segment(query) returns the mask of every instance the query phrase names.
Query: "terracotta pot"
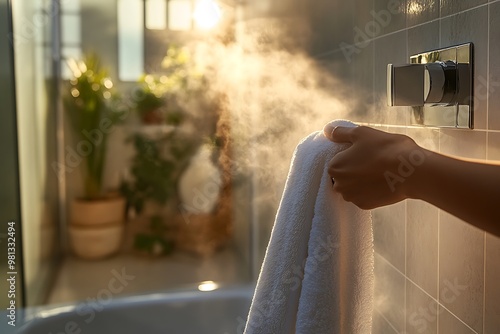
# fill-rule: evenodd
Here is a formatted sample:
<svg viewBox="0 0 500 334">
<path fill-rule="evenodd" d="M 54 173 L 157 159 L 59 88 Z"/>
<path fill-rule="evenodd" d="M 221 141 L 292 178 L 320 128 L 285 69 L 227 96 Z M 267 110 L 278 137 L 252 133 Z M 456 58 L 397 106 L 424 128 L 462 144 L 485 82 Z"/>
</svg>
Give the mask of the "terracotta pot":
<svg viewBox="0 0 500 334">
<path fill-rule="evenodd" d="M 124 224 L 117 224 L 98 226 L 87 226 L 85 227 L 74 225 L 69 226 L 69 233 L 73 252 L 79 257 L 85 259 L 98 259 L 107 257 L 117 252 L 120 248 L 122 241 L 124 226 Z"/>
<path fill-rule="evenodd" d="M 125 206 L 126 202 L 123 197 L 114 197 L 98 200 L 74 200 L 71 204 L 70 212 L 71 216 L 70 222 L 72 225 L 85 226 L 97 226 L 105 224 L 121 224 L 124 222 L 125 214 Z"/>
<path fill-rule="evenodd" d="M 71 203 L 70 214 L 70 225 L 68 229 L 71 244 L 74 254 L 85 259 L 97 259 L 109 256 L 117 252 L 120 248 L 123 237 L 125 214 L 125 208 L 126 202 L 124 198 L 119 196 L 116 196 L 98 200 L 75 200 Z"/>
</svg>

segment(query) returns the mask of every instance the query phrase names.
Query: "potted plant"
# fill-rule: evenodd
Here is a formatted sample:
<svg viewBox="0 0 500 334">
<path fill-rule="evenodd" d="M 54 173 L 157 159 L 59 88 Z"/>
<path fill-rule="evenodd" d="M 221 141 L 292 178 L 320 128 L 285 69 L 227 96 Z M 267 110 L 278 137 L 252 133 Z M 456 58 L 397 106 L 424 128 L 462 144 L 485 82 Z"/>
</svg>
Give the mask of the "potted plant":
<svg viewBox="0 0 500 334">
<path fill-rule="evenodd" d="M 148 223 L 146 227 L 139 231 L 134 231 L 133 247 L 140 252 L 152 255 L 161 255 L 168 254 L 174 249 L 174 238 L 176 223 L 167 217 L 172 216 L 172 212 L 168 212 L 168 205 L 175 208 L 177 201 L 177 184 L 180 175 L 187 165 L 191 156 L 198 146 L 197 139 L 183 135 L 181 131 L 177 129 L 157 139 L 149 138 L 141 134 L 135 134 L 128 140 L 132 141 L 136 152 L 130 170 L 131 177 L 127 180 L 123 180 L 120 189 L 127 200 L 127 207 L 137 214 L 146 216 Z"/>
<path fill-rule="evenodd" d="M 121 192 L 127 199 L 128 207 L 140 215 L 130 225 L 133 247 L 143 253 L 158 255 L 169 253 L 175 247 L 184 251 L 204 255 L 212 253 L 226 244 L 231 232 L 231 184 L 228 160 L 228 144 L 218 148 L 212 141 L 209 158 L 202 148 L 198 150 L 203 138 L 223 138 L 229 128 L 229 115 L 224 116 L 225 121 L 221 120 L 221 106 L 224 102 L 224 94 L 214 94 L 213 90 L 208 89 L 208 81 L 191 58 L 188 49 L 170 46 L 157 73 L 145 75 L 132 95 L 135 108 L 143 123 L 148 126 L 139 127 L 131 138 L 136 152 L 130 171 L 131 177 L 122 183 Z M 203 167 L 213 167 L 213 174 L 224 174 L 215 187 L 220 189 L 220 194 L 209 195 L 212 209 L 203 207 L 200 211 L 193 199 L 193 193 L 187 190 L 205 190 L 205 186 L 213 188 L 212 180 L 208 180 L 206 171 L 198 173 L 199 165 Z M 166 131 L 159 131 L 150 124 L 170 125 Z M 191 129 L 191 135 L 186 134 L 182 129 Z"/>
<path fill-rule="evenodd" d="M 82 61 L 69 60 L 73 76 L 68 85 L 67 93 L 63 96 L 63 104 L 73 131 L 75 148 L 81 159 L 81 166 L 84 195 L 71 201 L 70 212 L 70 225 L 69 232 L 73 250 L 79 256 L 85 258 L 101 258 L 116 252 L 120 246 L 123 229 L 125 202 L 124 198 L 115 194 L 105 193 L 103 189 L 103 176 L 107 147 L 107 140 L 113 126 L 122 119 L 124 114 L 119 107 L 119 96 L 113 92 L 113 84 L 105 69 L 101 67 L 98 57 L 94 55 L 88 55 Z"/>
<path fill-rule="evenodd" d="M 180 124 L 183 120 L 184 113 L 179 100 L 191 98 L 202 90 L 200 89 L 204 84 L 203 76 L 196 67 L 187 49 L 172 45 L 168 49 L 159 69 L 157 73 L 144 75 L 139 82 L 131 97 L 136 110 L 143 124 L 150 125 L 167 124 L 176 126 Z"/>
<path fill-rule="evenodd" d="M 146 75 L 141 78 L 138 86 L 132 95 L 132 99 L 136 110 L 143 124 L 151 125 L 154 124 L 160 124 L 164 123 L 165 117 L 165 109 L 166 103 L 161 86 L 158 79 L 150 75 Z"/>
</svg>

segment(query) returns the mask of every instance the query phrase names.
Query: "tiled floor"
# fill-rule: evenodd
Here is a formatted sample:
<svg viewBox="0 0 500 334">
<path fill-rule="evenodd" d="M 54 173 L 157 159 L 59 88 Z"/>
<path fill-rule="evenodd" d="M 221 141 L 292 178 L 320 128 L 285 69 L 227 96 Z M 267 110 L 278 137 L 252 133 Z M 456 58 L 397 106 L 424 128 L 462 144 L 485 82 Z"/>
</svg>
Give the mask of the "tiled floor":
<svg viewBox="0 0 500 334">
<path fill-rule="evenodd" d="M 229 248 L 207 258 L 201 258 L 181 253 L 177 253 L 167 257 L 157 258 L 142 257 L 134 255 L 122 255 L 99 261 L 86 261 L 71 257 L 66 258 L 61 265 L 55 284 L 48 300 L 49 304 L 65 303 L 98 299 L 151 293 L 161 291 L 176 290 L 188 288 L 195 288 L 200 281 L 212 281 L 226 285 L 244 284 L 250 282 L 250 266 L 239 258 L 235 251 Z"/>
</svg>

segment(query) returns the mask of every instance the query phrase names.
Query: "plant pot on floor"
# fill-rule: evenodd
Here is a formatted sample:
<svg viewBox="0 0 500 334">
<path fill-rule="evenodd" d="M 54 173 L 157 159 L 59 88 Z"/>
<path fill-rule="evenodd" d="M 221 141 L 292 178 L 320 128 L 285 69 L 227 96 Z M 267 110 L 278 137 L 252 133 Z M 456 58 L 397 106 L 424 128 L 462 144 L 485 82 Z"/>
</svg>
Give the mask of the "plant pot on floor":
<svg viewBox="0 0 500 334">
<path fill-rule="evenodd" d="M 72 247 L 74 254 L 83 259 L 87 259 L 91 260 L 104 258 L 114 254 L 119 250 L 122 242 L 124 228 L 124 224 L 114 224 L 94 227 L 71 225 L 69 228 L 69 234 L 71 239 Z"/>
<path fill-rule="evenodd" d="M 98 259 L 106 257 L 116 253 L 120 248 L 123 238 L 125 211 L 125 199 L 122 197 L 112 197 L 99 200 L 74 200 L 71 204 L 71 219 L 69 229 L 70 240 L 73 251 L 77 256 L 86 259 Z"/>
</svg>

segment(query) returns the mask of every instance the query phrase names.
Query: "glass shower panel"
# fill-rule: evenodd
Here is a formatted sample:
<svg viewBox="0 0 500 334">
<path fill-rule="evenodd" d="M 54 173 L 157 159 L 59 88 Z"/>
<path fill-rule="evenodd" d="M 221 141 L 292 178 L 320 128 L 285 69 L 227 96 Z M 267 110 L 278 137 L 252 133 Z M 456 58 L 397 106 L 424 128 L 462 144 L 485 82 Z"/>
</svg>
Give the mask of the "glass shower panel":
<svg viewBox="0 0 500 334">
<path fill-rule="evenodd" d="M 23 296 L 22 271 L 20 203 L 17 142 L 14 76 L 12 53 L 12 44 L 13 36 L 10 21 L 10 9 L 7 0 L 0 0 L 0 36 L 9 36 L 9 39 L 3 38 L 0 42 L 0 100 L 2 104 L 0 110 L 0 149 L 2 163 L 0 163 L 0 268 L 0 306 L 3 311 L 11 307 L 13 312 L 23 304 Z"/>
<path fill-rule="evenodd" d="M 13 42 L 14 48 L 19 162 L 21 211 L 22 222 L 25 296 L 27 305 L 37 305 L 45 302 L 51 286 L 59 256 L 58 211 L 58 171 L 57 166 L 56 123 L 56 101 L 52 98 L 56 82 L 52 71 L 51 34 L 53 18 L 57 16 L 58 6 L 52 7 L 52 1 L 34 0 L 32 1 L 12 1 L 12 8 L 14 37 Z"/>
</svg>

